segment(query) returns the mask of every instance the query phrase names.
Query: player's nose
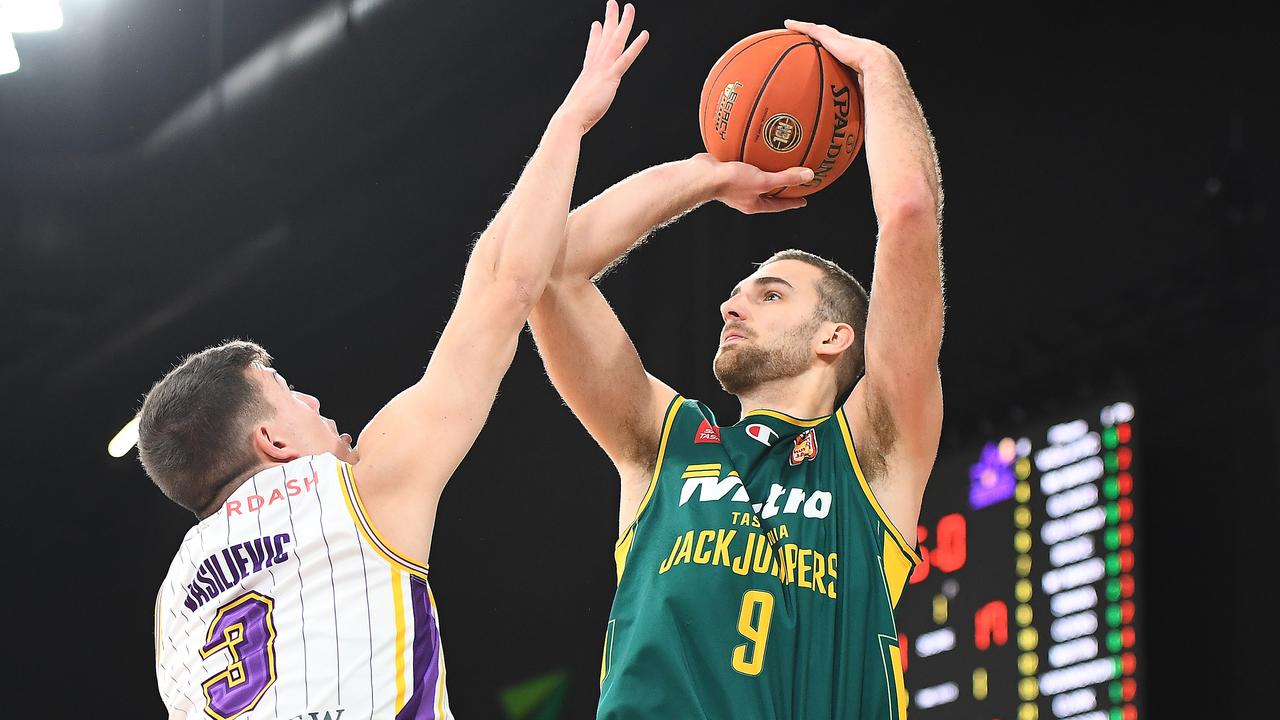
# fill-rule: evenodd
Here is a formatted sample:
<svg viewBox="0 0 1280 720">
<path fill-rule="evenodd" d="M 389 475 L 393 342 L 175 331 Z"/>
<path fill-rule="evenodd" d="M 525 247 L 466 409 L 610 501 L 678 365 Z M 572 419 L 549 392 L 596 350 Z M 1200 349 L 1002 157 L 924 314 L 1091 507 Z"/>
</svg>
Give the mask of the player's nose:
<svg viewBox="0 0 1280 720">
<path fill-rule="evenodd" d="M 721 304 L 720 309 L 721 317 L 726 323 L 732 319 L 740 320 L 745 319 L 743 303 L 742 303 L 740 294 L 729 298 Z"/>
<path fill-rule="evenodd" d="M 320 409 L 320 401 L 314 396 L 305 393 L 297 392 L 297 395 L 311 408 L 318 413 Z"/>
</svg>

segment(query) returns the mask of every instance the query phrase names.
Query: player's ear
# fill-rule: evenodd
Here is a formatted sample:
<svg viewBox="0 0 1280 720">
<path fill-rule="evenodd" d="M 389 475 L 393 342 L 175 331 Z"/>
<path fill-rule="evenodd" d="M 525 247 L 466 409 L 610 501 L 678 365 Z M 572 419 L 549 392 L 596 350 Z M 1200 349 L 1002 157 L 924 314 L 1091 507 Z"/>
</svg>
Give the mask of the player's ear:
<svg viewBox="0 0 1280 720">
<path fill-rule="evenodd" d="M 272 462 L 285 463 L 299 456 L 290 446 L 278 432 L 273 432 L 273 428 L 261 423 L 254 427 L 253 440 L 255 448 L 259 455 Z"/>
<path fill-rule="evenodd" d="M 832 357 L 837 356 L 852 345 L 856 338 L 855 330 L 847 323 L 823 322 L 820 327 L 818 334 L 814 341 L 815 351 L 818 355 Z"/>
</svg>

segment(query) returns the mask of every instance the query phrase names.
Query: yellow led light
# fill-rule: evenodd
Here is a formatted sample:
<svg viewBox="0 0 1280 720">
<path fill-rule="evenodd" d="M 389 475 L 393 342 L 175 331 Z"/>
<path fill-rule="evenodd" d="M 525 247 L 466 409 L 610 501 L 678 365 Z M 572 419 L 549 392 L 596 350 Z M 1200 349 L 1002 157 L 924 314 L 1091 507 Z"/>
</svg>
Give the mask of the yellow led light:
<svg viewBox="0 0 1280 720">
<path fill-rule="evenodd" d="M 1026 604 L 1020 604 L 1015 611 L 1015 615 L 1017 623 L 1020 627 L 1025 627 L 1031 624 L 1033 617 L 1033 612 L 1031 607 Z"/>
<path fill-rule="evenodd" d="M 933 618 L 936 624 L 942 625 L 948 620 L 948 601 L 945 595 L 941 594 L 934 595 L 932 607 L 933 611 Z"/>
<path fill-rule="evenodd" d="M 1031 547 L 1032 541 L 1030 533 L 1024 530 L 1022 530 L 1015 533 L 1014 544 L 1015 550 L 1020 553 L 1027 553 Z"/>
<path fill-rule="evenodd" d="M 1019 683 L 1019 695 L 1022 700 L 1027 701 L 1032 701 L 1038 697 L 1038 683 L 1035 677 L 1025 677 Z"/>
<path fill-rule="evenodd" d="M 1014 516 L 1015 524 L 1017 528 L 1022 529 L 1029 527 L 1031 520 L 1031 511 L 1025 506 L 1019 506 L 1015 509 Z"/>
<path fill-rule="evenodd" d="M 1032 585 L 1030 581 L 1026 579 L 1020 579 L 1015 586 L 1015 597 L 1020 602 L 1025 603 L 1030 601 L 1032 594 Z"/>
<path fill-rule="evenodd" d="M 1018 720 L 1038 720 L 1038 706 L 1033 703 L 1022 703 L 1019 707 L 1017 716 Z"/>
<path fill-rule="evenodd" d="M 1018 556 L 1016 563 L 1016 568 L 1018 576 L 1024 578 L 1029 575 L 1032 567 L 1032 558 L 1028 555 L 1024 554 Z"/>
<path fill-rule="evenodd" d="M 1015 499 L 1020 503 L 1026 503 L 1030 498 L 1030 485 L 1025 481 L 1017 483 L 1015 491 Z"/>
<path fill-rule="evenodd" d="M 1018 480 L 1024 480 L 1029 476 L 1031 464 L 1029 458 L 1024 457 L 1018 459 L 1015 464 L 1015 475 Z"/>
<path fill-rule="evenodd" d="M 1019 657 L 1017 662 L 1020 673 L 1025 676 L 1034 675 L 1038 669 L 1038 655 L 1033 652 L 1024 652 Z"/>
<path fill-rule="evenodd" d="M 1020 649 L 1026 651 L 1034 650 L 1037 646 L 1038 642 L 1038 631 L 1033 627 L 1026 627 L 1019 631 L 1018 636 L 1018 644 Z"/>
<path fill-rule="evenodd" d="M 984 668 L 979 667 L 973 671 L 972 680 L 972 690 L 974 698 L 978 700 L 983 700 L 987 697 L 988 691 L 988 682 L 987 673 Z"/>
</svg>

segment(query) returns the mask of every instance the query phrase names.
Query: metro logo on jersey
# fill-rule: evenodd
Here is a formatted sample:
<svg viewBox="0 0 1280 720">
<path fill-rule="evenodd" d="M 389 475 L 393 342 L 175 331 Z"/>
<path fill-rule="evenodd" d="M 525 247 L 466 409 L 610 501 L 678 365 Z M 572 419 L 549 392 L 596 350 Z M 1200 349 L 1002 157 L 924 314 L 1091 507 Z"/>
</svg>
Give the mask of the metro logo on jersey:
<svg viewBox="0 0 1280 720">
<path fill-rule="evenodd" d="M 710 424 L 706 419 L 703 419 L 695 436 L 694 443 L 721 443 L 720 431 L 718 427 Z"/>
<path fill-rule="evenodd" d="M 810 428 L 801 433 L 795 438 L 795 442 L 790 457 L 790 466 L 799 466 L 803 461 L 812 460 L 817 456 L 818 448 L 816 434 L 812 428 Z"/>
</svg>

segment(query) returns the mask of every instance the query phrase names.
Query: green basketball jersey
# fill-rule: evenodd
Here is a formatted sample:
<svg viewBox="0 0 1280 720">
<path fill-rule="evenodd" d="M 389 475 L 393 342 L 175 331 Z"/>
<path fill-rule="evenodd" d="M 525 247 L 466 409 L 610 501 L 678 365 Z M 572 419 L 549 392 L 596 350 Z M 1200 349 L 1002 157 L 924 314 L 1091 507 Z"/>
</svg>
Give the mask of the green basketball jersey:
<svg viewBox="0 0 1280 720">
<path fill-rule="evenodd" d="M 636 518 L 616 547 L 618 587 L 606 633 L 598 718 L 818 719 L 901 720 L 907 704 L 893 610 L 919 558 L 884 514 L 863 478 L 843 411 L 813 421 L 769 411 L 752 412 L 734 426 L 719 428 L 708 407 L 678 396 L 667 409 L 655 471 Z"/>
</svg>

